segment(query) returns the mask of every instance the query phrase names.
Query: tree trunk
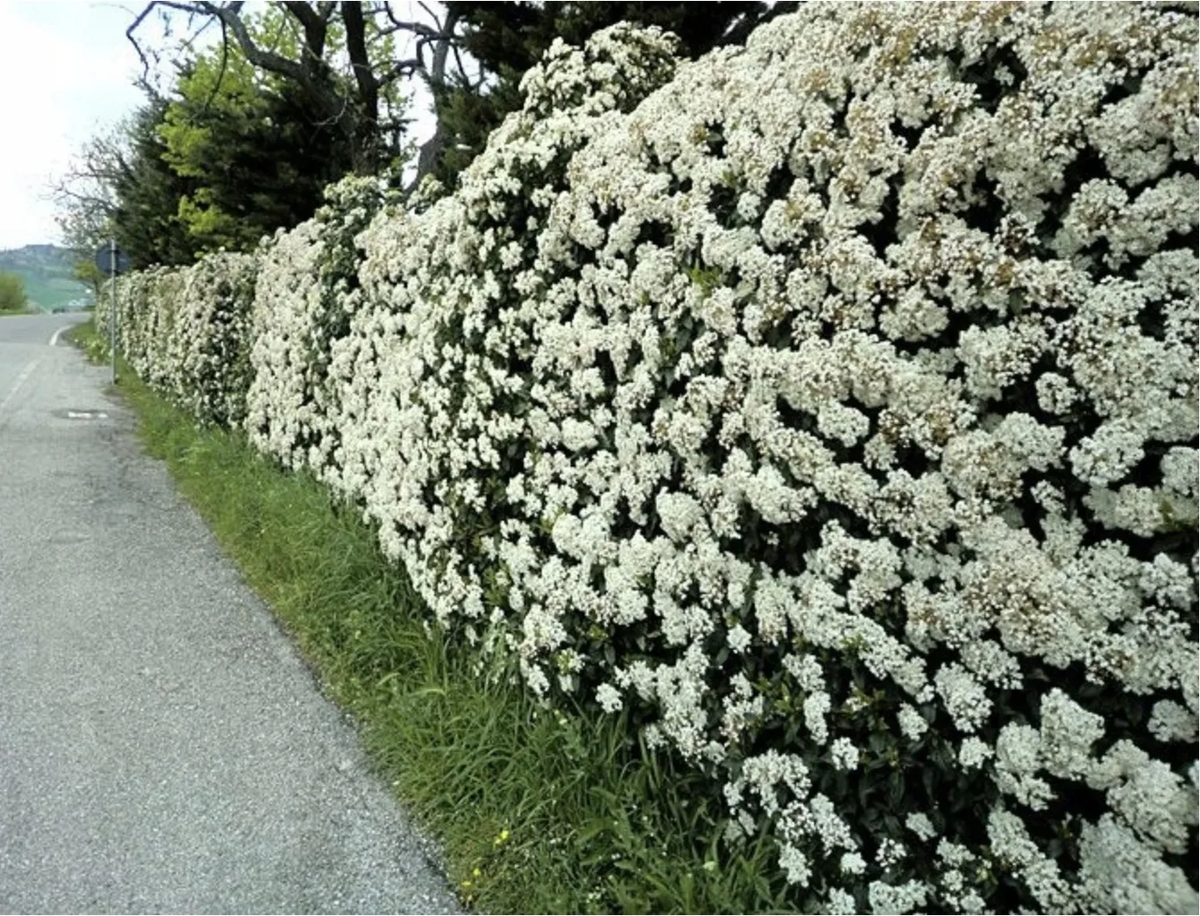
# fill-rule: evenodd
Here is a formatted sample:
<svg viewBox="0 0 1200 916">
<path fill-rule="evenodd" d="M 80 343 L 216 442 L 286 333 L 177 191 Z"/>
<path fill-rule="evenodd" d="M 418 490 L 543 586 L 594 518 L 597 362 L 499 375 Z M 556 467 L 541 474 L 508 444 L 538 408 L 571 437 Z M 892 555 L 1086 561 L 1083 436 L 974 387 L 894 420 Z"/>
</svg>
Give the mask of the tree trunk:
<svg viewBox="0 0 1200 916">
<path fill-rule="evenodd" d="M 360 174 L 376 174 L 381 166 L 378 138 L 379 83 L 371 66 L 366 45 L 364 17 L 361 2 L 343 2 L 341 8 L 343 21 L 346 31 L 346 45 L 358 91 L 354 106 L 356 110 L 349 114 L 351 131 L 350 138 L 355 171 Z"/>
</svg>

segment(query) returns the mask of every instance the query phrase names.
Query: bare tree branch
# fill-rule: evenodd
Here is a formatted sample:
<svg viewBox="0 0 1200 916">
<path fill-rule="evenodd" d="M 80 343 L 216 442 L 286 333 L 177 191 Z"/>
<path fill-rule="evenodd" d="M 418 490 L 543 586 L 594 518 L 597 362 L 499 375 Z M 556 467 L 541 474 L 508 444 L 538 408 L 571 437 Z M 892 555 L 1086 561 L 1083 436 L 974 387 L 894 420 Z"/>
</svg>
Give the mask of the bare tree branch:
<svg viewBox="0 0 1200 916">
<path fill-rule="evenodd" d="M 458 73 L 464 83 L 470 85 L 470 81 L 462 58 L 460 49 L 456 43 L 452 47 Z"/>
<path fill-rule="evenodd" d="M 379 96 L 379 84 L 370 62 L 366 45 L 364 16 L 361 2 L 343 2 L 341 6 L 342 21 L 345 29 L 346 47 L 358 91 L 358 114 L 367 121 L 372 143 L 377 139 Z M 358 155 L 372 161 L 378 152 L 373 148 L 358 151 Z"/>
<path fill-rule="evenodd" d="M 392 26 L 379 30 L 384 34 L 389 34 L 399 31 L 404 31 L 419 35 L 431 40 L 447 37 L 442 30 L 434 28 L 426 24 L 413 21 L 405 21 L 392 18 Z"/>
<path fill-rule="evenodd" d="M 435 168 L 438 158 L 450 135 L 439 117 L 433 136 L 420 146 L 418 155 L 417 172 L 410 189 L 416 185 Z M 436 42 L 431 66 L 425 77 L 436 106 L 441 103 L 446 90 L 445 68 L 452 41 L 443 39 Z M 443 33 L 452 34 L 459 19 L 458 10 L 452 10 L 447 13 L 446 20 L 440 24 Z M 422 1 L 421 6 L 430 12 Z"/>
<path fill-rule="evenodd" d="M 308 69 L 298 63 L 269 50 L 261 48 L 254 42 L 240 15 L 241 3 L 216 4 L 209 2 L 202 2 L 197 5 L 206 12 L 217 17 L 233 34 L 243 54 L 250 63 L 257 67 L 289 77 L 307 86 L 311 86 L 312 80 Z"/>
<path fill-rule="evenodd" d="M 294 18 L 300 22 L 305 34 L 304 49 L 313 61 L 324 61 L 325 44 L 327 35 L 328 15 L 322 16 L 320 11 L 312 7 L 307 3 L 290 0 L 283 4 Z"/>
<path fill-rule="evenodd" d="M 148 78 L 150 70 L 150 64 L 136 36 L 136 30 L 146 18 L 156 7 L 157 3 L 151 2 L 145 6 L 126 30 L 126 36 L 138 55 L 143 67 L 142 81 L 145 82 Z"/>
<path fill-rule="evenodd" d="M 100 209 L 111 211 L 115 209 L 115 205 L 110 199 L 90 194 L 76 192 L 65 186 L 60 185 L 53 188 L 54 196 L 61 198 L 68 198 L 83 204 L 88 204 Z"/>
<path fill-rule="evenodd" d="M 228 58 L 228 33 L 225 21 L 220 22 L 222 34 L 220 68 L 218 74 L 211 91 L 203 107 L 203 111 L 208 111 L 212 103 L 216 97 L 222 85 L 226 71 Z"/>
<path fill-rule="evenodd" d="M 452 27 L 449 23 L 449 19 L 457 20 L 459 14 L 453 13 L 448 18 L 448 22 L 444 24 L 435 11 L 423 0 L 419 0 L 418 4 L 428 17 L 436 23 L 441 31 L 448 32 Z"/>
</svg>

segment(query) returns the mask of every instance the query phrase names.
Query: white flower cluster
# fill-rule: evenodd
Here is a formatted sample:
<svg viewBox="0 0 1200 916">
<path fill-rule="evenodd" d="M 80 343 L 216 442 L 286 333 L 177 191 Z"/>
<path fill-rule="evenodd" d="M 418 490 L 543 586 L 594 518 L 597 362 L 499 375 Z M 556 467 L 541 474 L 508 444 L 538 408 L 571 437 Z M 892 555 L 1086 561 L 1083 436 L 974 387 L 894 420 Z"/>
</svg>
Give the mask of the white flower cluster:
<svg viewBox="0 0 1200 916">
<path fill-rule="evenodd" d="M 534 691 L 584 691 L 605 711 L 636 707 L 655 716 L 646 733 L 722 779 L 736 835 L 771 827 L 798 905 L 808 911 L 1195 911 L 1197 680 L 1197 162 L 1197 12 L 1152 4 L 812 4 L 757 31 L 747 45 L 672 68 L 667 37 L 622 27 L 599 33 L 582 52 L 559 46 L 525 78 L 526 109 L 506 119 L 453 194 L 421 208 L 380 212 L 352 245 L 328 217 L 278 237 L 266 251 L 256 297 L 249 429 L 259 447 L 316 473 L 361 507 L 443 625 L 461 629 L 486 652 L 513 652 Z M 366 255 L 357 272 L 324 267 L 357 244 Z M 141 344 L 151 352 L 162 329 L 147 322 Z"/>
</svg>

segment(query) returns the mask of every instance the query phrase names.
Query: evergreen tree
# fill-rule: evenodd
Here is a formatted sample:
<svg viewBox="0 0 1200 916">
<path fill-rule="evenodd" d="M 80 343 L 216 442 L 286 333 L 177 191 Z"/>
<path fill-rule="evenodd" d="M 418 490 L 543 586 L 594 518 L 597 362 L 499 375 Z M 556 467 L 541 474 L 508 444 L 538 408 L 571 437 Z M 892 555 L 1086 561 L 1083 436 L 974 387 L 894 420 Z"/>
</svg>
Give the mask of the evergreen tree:
<svg viewBox="0 0 1200 916">
<path fill-rule="evenodd" d="M 59 221 L 70 243 L 85 253 L 114 236 L 135 266 L 190 264 L 202 254 L 220 249 L 250 251 L 262 236 L 308 219 L 322 202 L 324 188 L 357 168 L 369 173 L 395 167 L 404 151 L 398 114 L 404 103 L 399 79 L 379 77 L 372 91 L 369 126 L 327 114 L 333 98 L 353 99 L 364 78 L 310 57 L 316 48 L 333 59 L 347 52 L 350 33 L 360 36 L 358 52 L 390 61 L 395 41 L 381 30 L 374 16 L 364 21 L 356 4 L 344 4 L 358 31 L 348 28 L 344 16 L 332 17 L 332 7 L 291 4 L 249 14 L 228 5 L 218 8 L 222 18 L 235 15 L 238 41 L 228 41 L 175 63 L 178 75 L 165 98 L 147 83 L 148 103 L 114 133 L 89 140 L 56 190 L 60 205 Z M 295 25 L 318 12 L 331 14 L 300 36 Z M 275 69 L 253 62 L 255 55 L 289 64 Z M 306 62 L 301 75 L 292 72 L 297 60 Z M 81 259 L 83 274 L 94 281 L 93 273 Z M 212 5 L 198 4 L 197 15 Z"/>
<path fill-rule="evenodd" d="M 289 228 L 309 217 L 321 203 L 323 188 L 352 170 L 352 151 L 345 134 L 332 125 L 313 118 L 305 90 L 293 81 L 258 71 L 235 49 L 216 49 L 197 59 L 179 79 L 174 97 L 167 106 L 158 132 L 165 144 L 164 158 L 173 171 L 195 185 L 178 202 L 177 214 L 190 239 L 194 255 L 216 250 L 250 250 L 262 236 L 280 227 Z"/>
<path fill-rule="evenodd" d="M 166 161 L 166 144 L 158 132 L 166 109 L 166 102 L 158 100 L 149 103 L 137 112 L 130 123 L 127 156 L 114 180 L 115 204 L 111 218 L 111 230 L 119 245 L 130 257 L 132 266 L 137 270 L 156 264 L 186 264 L 194 259 L 195 247 L 178 215 L 180 200 L 195 191 L 196 181 L 179 175 Z"/>
</svg>

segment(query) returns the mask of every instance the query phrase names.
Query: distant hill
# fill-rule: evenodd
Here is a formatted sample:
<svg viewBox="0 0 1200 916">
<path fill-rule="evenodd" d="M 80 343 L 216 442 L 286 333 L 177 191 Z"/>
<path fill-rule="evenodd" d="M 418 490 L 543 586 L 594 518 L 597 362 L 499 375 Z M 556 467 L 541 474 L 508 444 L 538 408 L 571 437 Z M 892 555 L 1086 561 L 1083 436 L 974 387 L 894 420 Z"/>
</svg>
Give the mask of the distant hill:
<svg viewBox="0 0 1200 916">
<path fill-rule="evenodd" d="M 74 278 L 75 255 L 71 250 L 51 245 L 28 245 L 18 249 L 0 250 L 0 271 L 15 274 L 21 278 L 31 305 L 44 311 L 50 311 L 57 308 L 81 308 L 91 304 L 93 296 L 90 288 Z"/>
</svg>

